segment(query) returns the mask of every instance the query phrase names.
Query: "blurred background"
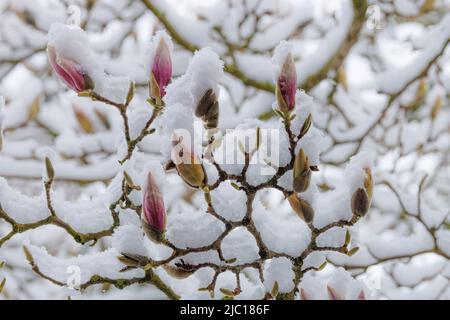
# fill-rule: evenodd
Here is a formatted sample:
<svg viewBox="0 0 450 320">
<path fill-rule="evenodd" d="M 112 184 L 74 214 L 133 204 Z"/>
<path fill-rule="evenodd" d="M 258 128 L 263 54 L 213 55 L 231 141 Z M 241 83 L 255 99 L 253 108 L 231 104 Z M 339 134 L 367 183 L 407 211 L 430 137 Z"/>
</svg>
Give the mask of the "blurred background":
<svg viewBox="0 0 450 320">
<path fill-rule="evenodd" d="M 0 0 L 0 95 L 6 100 L 2 112 L 3 147 L 0 153 L 0 174 L 14 188 L 27 195 L 39 195 L 42 191 L 42 160 L 49 147 L 56 155 L 54 165 L 58 173 L 55 187 L 69 200 L 87 199 L 103 191 L 119 169 L 115 152 L 117 136 L 121 131 L 121 119 L 112 107 L 80 98 L 68 89 L 56 78 L 49 65 L 45 51 L 48 29 L 53 22 L 77 24 L 87 31 L 91 45 L 104 59 L 108 73 L 129 77 L 136 81 L 138 90 L 133 105 L 144 104 L 148 92 L 146 62 L 150 38 L 158 29 L 167 29 L 175 42 L 174 76 L 182 75 L 194 50 L 210 45 L 225 62 L 226 76 L 222 84 L 220 129 L 233 128 L 246 118 L 272 119 L 273 87 L 270 59 L 276 45 L 282 40 L 292 40 L 300 88 L 314 98 L 314 122 L 325 134 L 318 182 L 321 190 L 331 190 L 339 184 L 339 176 L 349 158 L 362 150 L 375 154 L 374 174 L 376 186 L 372 207 L 368 216 L 358 226 L 358 243 L 373 259 L 344 258 L 330 254 L 331 266 L 343 266 L 378 292 L 381 298 L 420 299 L 450 299 L 450 106 L 450 0 L 278 0 L 113 0 Z M 35 275 L 25 261 L 21 247 L 24 240 L 46 247 L 51 254 L 64 257 L 102 250 L 102 240 L 94 247 L 77 245 L 62 229 L 47 226 L 15 236 L 0 246 L 0 261 L 6 262 L 0 272 L 8 280 L 0 298 L 8 299 L 67 298 L 68 292 Z M 105 286 L 88 289 L 83 298 L 145 298 L 153 288 L 135 288 L 122 291 Z M 159 156 L 158 134 L 145 138 L 140 145 L 141 151 Z M 0 219 L 0 239 L 9 233 L 10 226 Z M 187 198 L 188 191 L 181 185 L 176 193 Z"/>
</svg>

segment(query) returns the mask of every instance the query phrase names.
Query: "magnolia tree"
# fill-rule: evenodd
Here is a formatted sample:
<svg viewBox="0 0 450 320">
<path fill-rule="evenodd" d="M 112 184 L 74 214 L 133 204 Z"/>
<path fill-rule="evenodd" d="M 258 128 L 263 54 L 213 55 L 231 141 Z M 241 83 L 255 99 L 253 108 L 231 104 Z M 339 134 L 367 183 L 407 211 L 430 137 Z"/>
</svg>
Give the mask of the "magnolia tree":
<svg viewBox="0 0 450 320">
<path fill-rule="evenodd" d="M 343 1 L 237 0 L 221 1 L 104 0 L 38 1 L 7 0 L 0 5 L 0 111 L 0 290 L 2 298 L 201 299 L 446 299 L 450 298 L 449 162 L 450 4 L 447 0 Z"/>
</svg>

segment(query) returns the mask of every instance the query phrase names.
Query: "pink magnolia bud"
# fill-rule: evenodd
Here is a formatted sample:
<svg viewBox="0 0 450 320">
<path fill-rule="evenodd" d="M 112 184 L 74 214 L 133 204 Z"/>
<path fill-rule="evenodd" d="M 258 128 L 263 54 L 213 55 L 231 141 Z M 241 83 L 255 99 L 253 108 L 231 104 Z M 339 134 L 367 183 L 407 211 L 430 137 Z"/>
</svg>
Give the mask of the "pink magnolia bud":
<svg viewBox="0 0 450 320">
<path fill-rule="evenodd" d="M 158 242 L 162 240 L 163 235 L 165 231 L 166 223 L 166 213 L 163 198 L 159 189 L 151 172 L 149 172 L 147 178 L 147 182 L 144 193 L 143 197 L 142 208 L 142 213 L 141 217 L 143 228 L 148 237 L 152 240 Z"/>
<path fill-rule="evenodd" d="M 295 106 L 295 100 L 297 80 L 297 76 L 295 64 L 291 52 L 286 57 L 285 61 L 281 69 L 281 71 L 277 79 L 276 94 L 278 105 L 281 111 L 286 112 L 293 110 Z"/>
<path fill-rule="evenodd" d="M 172 75 L 172 64 L 171 55 L 170 51 L 169 46 L 163 38 L 161 38 L 155 52 L 154 57 L 152 64 L 150 84 L 150 91 L 151 97 L 155 99 L 164 97 L 165 93 L 165 88 L 169 83 L 171 79 Z"/>
<path fill-rule="evenodd" d="M 92 89 L 93 85 L 91 80 L 88 75 L 84 72 L 82 66 L 76 62 L 59 55 L 56 49 L 53 46 L 49 45 L 47 47 L 47 52 L 50 63 L 52 67 L 57 74 L 64 82 L 69 88 L 77 92 L 80 92 L 88 89 Z"/>
</svg>

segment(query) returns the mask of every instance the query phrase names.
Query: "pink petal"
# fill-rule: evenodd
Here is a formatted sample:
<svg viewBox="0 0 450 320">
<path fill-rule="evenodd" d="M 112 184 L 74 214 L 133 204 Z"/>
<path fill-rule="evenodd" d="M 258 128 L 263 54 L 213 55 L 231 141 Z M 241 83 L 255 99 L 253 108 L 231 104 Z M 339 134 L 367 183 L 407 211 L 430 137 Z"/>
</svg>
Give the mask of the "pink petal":
<svg viewBox="0 0 450 320">
<path fill-rule="evenodd" d="M 289 109 L 292 110 L 295 106 L 295 98 L 297 82 L 297 76 L 295 64 L 293 58 L 291 54 L 289 54 L 286 59 L 284 63 L 280 74 L 278 79 L 278 83 L 283 97 Z"/>
<path fill-rule="evenodd" d="M 79 70 L 81 69 L 79 65 L 69 60 L 61 59 L 59 59 L 60 64 L 61 66 L 66 72 L 68 76 L 66 80 L 66 82 L 70 83 L 71 88 L 78 92 L 83 91 L 85 87 L 85 81 L 83 73 Z"/>
<path fill-rule="evenodd" d="M 166 218 L 164 202 L 161 194 L 152 174 L 149 172 L 147 179 L 146 189 L 144 193 L 143 204 L 143 217 L 147 224 L 156 230 L 160 232 L 164 232 L 166 223 Z"/>
<path fill-rule="evenodd" d="M 70 88 L 78 92 L 84 90 L 85 86 L 85 82 L 83 74 L 80 71 L 80 66 L 72 61 L 58 57 L 56 50 L 53 46 L 48 46 L 47 51 L 50 63 L 52 67 L 57 74 L 66 84 Z"/>
<path fill-rule="evenodd" d="M 165 88 L 169 83 L 171 79 L 172 75 L 172 63 L 169 49 L 166 43 L 162 39 L 157 48 L 154 59 L 152 68 L 152 72 L 158 85 L 160 89 L 160 94 L 162 98 L 165 94 Z"/>
</svg>

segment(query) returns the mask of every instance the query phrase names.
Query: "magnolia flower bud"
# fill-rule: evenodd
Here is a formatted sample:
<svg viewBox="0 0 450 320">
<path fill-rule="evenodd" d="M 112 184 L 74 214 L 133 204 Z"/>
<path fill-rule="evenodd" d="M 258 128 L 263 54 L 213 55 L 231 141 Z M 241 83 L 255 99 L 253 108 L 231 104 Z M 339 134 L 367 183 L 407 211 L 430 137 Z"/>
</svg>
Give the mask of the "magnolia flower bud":
<svg viewBox="0 0 450 320">
<path fill-rule="evenodd" d="M 143 228 L 148 237 L 152 240 L 156 242 L 161 242 L 163 235 L 165 231 L 166 223 L 166 216 L 165 207 L 162 195 L 154 179 L 153 175 L 149 171 L 147 178 L 147 182 L 144 193 L 143 197 L 142 208 L 142 213 L 141 217 Z"/>
<path fill-rule="evenodd" d="M 367 213 L 369 209 L 370 201 L 367 192 L 362 188 L 358 188 L 354 193 L 351 199 L 351 205 L 352 213 L 357 216 L 363 216 Z"/>
<path fill-rule="evenodd" d="M 160 38 L 160 40 L 156 49 L 152 63 L 151 69 L 150 82 L 150 94 L 152 98 L 156 99 L 160 99 L 165 96 L 165 88 L 169 83 L 171 79 L 172 75 L 172 66 L 171 53 L 169 47 L 164 38 Z"/>
<path fill-rule="evenodd" d="M 290 204 L 292 209 L 296 212 L 299 217 L 307 223 L 313 222 L 312 221 L 314 217 L 314 211 L 313 209 L 308 202 L 298 197 L 297 194 L 294 193 L 288 197 L 288 200 Z"/>
<path fill-rule="evenodd" d="M 83 67 L 78 63 L 63 56 L 59 55 L 58 51 L 53 46 L 49 45 L 47 47 L 47 52 L 50 63 L 52 67 L 56 73 L 64 82 L 69 88 L 77 92 L 76 93 L 95 88 L 92 81 L 83 69 Z"/>
<path fill-rule="evenodd" d="M 291 52 L 286 57 L 285 61 L 282 67 L 279 75 L 277 80 L 276 91 L 276 96 L 278 104 L 280 111 L 284 112 L 288 112 L 294 109 L 295 105 L 295 97 L 296 93 L 297 77 L 296 68 Z"/>
<path fill-rule="evenodd" d="M 312 172 L 309 165 L 309 160 L 305 153 L 303 149 L 300 149 L 300 151 L 295 158 L 293 169 L 293 187 L 295 191 L 299 193 L 303 192 L 307 190 L 309 186 Z"/>
<path fill-rule="evenodd" d="M 351 208 L 354 215 L 360 216 L 364 216 L 368 212 L 373 193 L 373 180 L 370 168 L 365 168 L 365 177 L 363 187 L 357 189 L 352 196 L 351 201 Z"/>
<path fill-rule="evenodd" d="M 202 97 L 196 107 L 195 114 L 197 117 L 201 118 L 205 125 L 205 129 L 211 129 L 216 128 L 218 124 L 219 110 L 219 106 L 216 95 L 212 89 L 208 89 Z"/>
<path fill-rule="evenodd" d="M 181 139 L 177 138 L 175 135 L 172 140 L 174 148 L 172 151 L 172 160 L 180 177 L 190 186 L 194 188 L 199 188 L 203 186 L 207 181 L 207 177 L 204 168 L 199 159 L 196 155 L 191 149 L 191 148 L 182 143 Z"/>
</svg>

